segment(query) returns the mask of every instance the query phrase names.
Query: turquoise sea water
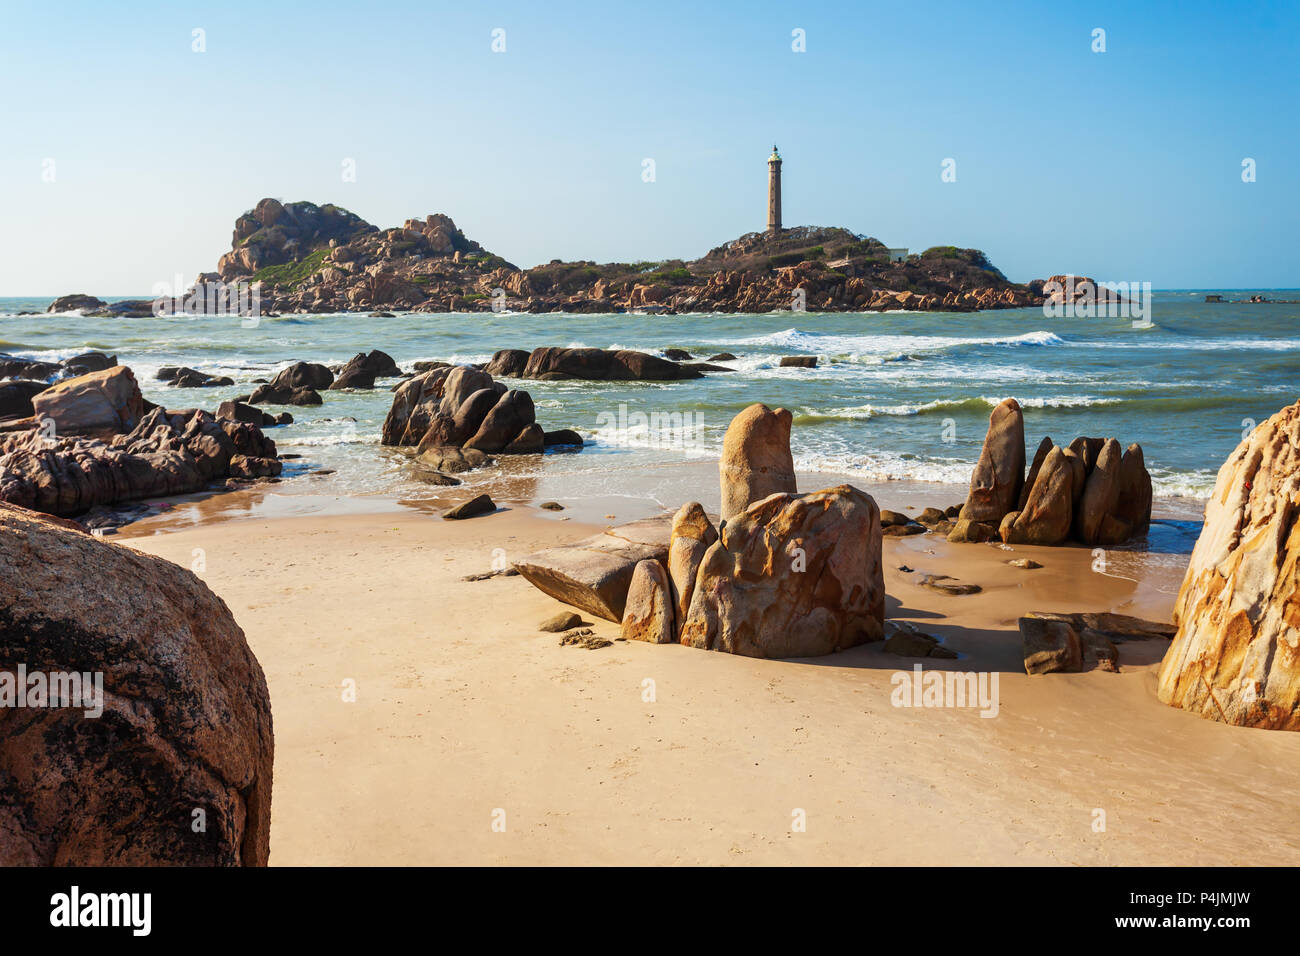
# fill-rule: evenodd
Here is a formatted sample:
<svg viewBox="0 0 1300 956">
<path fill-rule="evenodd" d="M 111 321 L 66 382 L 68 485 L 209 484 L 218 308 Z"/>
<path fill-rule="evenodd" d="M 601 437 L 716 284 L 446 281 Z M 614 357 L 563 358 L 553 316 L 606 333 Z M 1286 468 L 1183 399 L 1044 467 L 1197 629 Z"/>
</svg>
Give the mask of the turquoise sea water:
<svg viewBox="0 0 1300 956">
<path fill-rule="evenodd" d="M 58 359 L 92 348 L 114 353 L 134 369 L 147 397 L 168 407 L 214 406 L 296 359 L 340 364 L 359 351 L 382 348 L 406 368 L 419 359 L 482 363 L 497 349 L 579 345 L 660 352 L 668 347 L 684 348 L 701 360 L 723 351 L 737 355 L 731 371 L 675 383 L 518 382 L 532 393 L 544 428 L 574 427 L 592 441 L 581 454 L 553 454 L 516 465 L 610 487 L 622 470 L 715 456 L 730 418 L 751 401 L 785 406 L 795 413 L 792 445 L 799 470 L 845 473 L 870 481 L 967 483 L 994 403 L 1015 396 L 1025 409 L 1028 452 L 1047 434 L 1061 444 L 1083 433 L 1141 442 L 1159 495 L 1205 496 L 1222 461 L 1250 426 L 1300 398 L 1300 305 L 1206 304 L 1205 290 L 1155 293 L 1150 329 L 1135 329 L 1127 318 L 1047 318 L 1040 309 L 963 314 L 568 315 L 476 314 L 321 315 L 265 318 L 249 329 L 236 318 L 93 319 L 74 315 L 16 316 L 17 311 L 46 308 L 50 299 L 0 299 L 0 353 Z M 390 380 L 372 392 L 326 392 L 324 407 L 290 409 L 297 422 L 270 432 L 280 448 L 336 473 L 310 482 L 312 493 L 421 495 L 424 487 L 401 470 L 402 457 L 379 445 L 379 428 L 391 403 Z M 154 380 L 158 367 L 179 364 L 234 377 L 235 387 L 182 390 Z M 779 368 L 779 359 L 789 355 L 818 355 L 817 369 Z M 1300 299 L 1300 292 L 1269 291 L 1269 298 Z"/>
</svg>

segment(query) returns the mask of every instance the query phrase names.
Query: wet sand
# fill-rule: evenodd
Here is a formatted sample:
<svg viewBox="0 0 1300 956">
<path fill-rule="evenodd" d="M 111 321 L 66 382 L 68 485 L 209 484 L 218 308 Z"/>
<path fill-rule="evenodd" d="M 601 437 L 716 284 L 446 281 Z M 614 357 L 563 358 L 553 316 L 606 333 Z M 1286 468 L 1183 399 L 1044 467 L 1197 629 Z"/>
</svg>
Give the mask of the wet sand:
<svg viewBox="0 0 1300 956">
<path fill-rule="evenodd" d="M 375 499 L 286 504 L 260 492 L 217 496 L 129 526 L 115 540 L 190 566 L 227 602 L 267 673 L 277 738 L 271 860 L 272 864 L 1300 864 L 1300 835 L 1290 803 L 1300 781 L 1300 737 L 1219 725 L 1160 704 L 1153 691 L 1163 640 L 1121 644 L 1119 673 L 1025 676 L 1015 618 L 1029 610 L 1112 610 L 1167 621 L 1186 555 L 1110 552 L 1105 574 L 1087 549 L 951 545 L 934 534 L 884 540 L 888 618 L 911 621 L 960 654 L 959 660 L 923 660 L 925 668 L 998 673 L 998 715 L 983 718 L 977 709 L 894 707 L 892 676 L 919 663 L 868 645 L 823 658 L 779 662 L 620 641 L 616 624 L 594 620 L 594 631 L 615 643 L 595 651 L 564 645 L 536 624 L 563 607 L 516 576 L 462 581 L 501 562 L 657 510 L 644 495 L 629 493 L 615 511 L 605 499 L 551 514 L 528 505 L 554 489 L 533 489 L 494 515 L 458 522 L 440 520 L 432 502 L 411 506 Z M 946 596 L 918 586 L 920 575 L 935 572 L 982 585 L 980 595 Z M 913 507 L 957 501 L 950 490 L 927 485 Z M 884 507 L 906 508 L 902 488 L 868 488 Z M 1045 567 L 1025 572 L 1004 563 L 1031 556 Z M 716 494 L 716 472 L 708 469 L 699 500 Z M 344 702 L 344 681 L 355 681 L 356 702 Z M 835 483 L 802 476 L 801 489 Z M 791 827 L 802 811 L 807 830 Z"/>
</svg>

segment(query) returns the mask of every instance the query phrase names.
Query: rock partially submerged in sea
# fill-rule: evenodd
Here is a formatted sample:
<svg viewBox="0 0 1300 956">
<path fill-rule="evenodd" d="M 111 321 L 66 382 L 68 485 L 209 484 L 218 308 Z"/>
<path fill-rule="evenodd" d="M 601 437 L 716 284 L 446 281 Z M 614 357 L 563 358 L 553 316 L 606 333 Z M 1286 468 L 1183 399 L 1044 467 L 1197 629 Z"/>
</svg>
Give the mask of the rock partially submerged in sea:
<svg viewBox="0 0 1300 956">
<path fill-rule="evenodd" d="M 376 378 L 390 377 L 398 377 L 403 373 L 389 354 L 373 349 L 370 353 L 359 353 L 341 368 L 332 384 L 326 387 L 337 390 L 346 389 L 374 389 Z"/>
<path fill-rule="evenodd" d="M 85 294 L 69 294 L 58 298 L 46 309 L 47 313 L 65 313 L 77 311 L 90 312 L 104 308 L 108 303 L 94 296 Z"/>
<path fill-rule="evenodd" d="M 607 381 L 671 381 L 703 377 L 700 370 L 656 356 L 634 350 L 609 350 L 594 348 L 568 348 L 542 347 L 529 353 L 522 350 L 500 350 L 484 368 L 489 374 L 500 377 L 520 377 L 544 381 L 573 379 Z"/>
<path fill-rule="evenodd" d="M 510 390 L 485 371 L 469 366 L 440 365 L 408 379 L 397 388 L 382 430 L 383 445 L 415 447 L 421 459 L 450 457 L 449 449 L 458 449 L 483 455 L 541 454 L 550 444 L 583 444 L 580 436 L 568 430 L 546 433 L 536 421 L 532 397 L 524 390 Z"/>
<path fill-rule="evenodd" d="M 634 571 L 640 561 L 651 559 L 667 566 L 672 518 L 668 515 L 629 523 L 575 543 L 542 550 L 512 563 L 524 578 L 544 592 L 560 601 L 616 623 L 621 624 Z"/>
<path fill-rule="evenodd" d="M 1203 529 L 1195 546 L 1174 608 L 1177 632 L 1160 668 L 1158 693 L 1162 701 L 1214 720 L 1247 727 L 1300 731 L 1300 405 L 1287 406 L 1254 429 L 1230 455 L 1218 472 L 1214 490 L 1207 503 Z"/>
<path fill-rule="evenodd" d="M 253 406 L 233 400 L 221 402 L 215 413 L 215 418 L 244 422 L 264 428 L 292 424 L 294 419 L 288 412 L 273 416 Z"/>
<path fill-rule="evenodd" d="M 179 388 L 196 388 L 229 386 L 235 384 L 231 378 L 224 376 L 215 376 L 187 367 L 164 366 L 158 370 L 156 376 L 158 380 L 168 382 Z"/>
<path fill-rule="evenodd" d="M 1007 544 L 1062 545 L 1070 539 L 1089 546 L 1113 546 L 1147 533 L 1152 505 L 1152 486 L 1140 444 L 1132 444 L 1122 453 L 1117 439 L 1078 437 L 1064 450 L 1045 437 L 1037 448 L 1026 480 L 1023 414 L 1014 399 L 1006 399 L 995 408 L 965 504 L 947 539 L 954 542 L 977 542 L 998 539 Z"/>
<path fill-rule="evenodd" d="M 769 495 L 728 520 L 702 558 L 681 636 L 684 645 L 748 656 L 777 658 L 819 656 L 883 638 L 885 592 L 881 559 L 882 545 L 879 509 L 871 496 L 851 486 L 843 485 L 801 496 L 785 493 Z"/>
<path fill-rule="evenodd" d="M 15 379 L 0 381 L 0 421 L 29 418 L 34 415 L 33 397 L 50 387 L 42 381 L 36 381 Z"/>
<path fill-rule="evenodd" d="M 317 391 L 310 387 L 294 387 L 273 382 L 260 385 L 246 399 L 247 403 L 253 405 L 263 404 L 305 406 L 314 406 L 323 404 L 323 400 Z"/>
<path fill-rule="evenodd" d="M 5 378 L 38 381 L 48 383 L 63 379 L 81 376 L 91 372 L 102 371 L 117 365 L 117 358 L 98 351 L 88 351 L 57 362 L 51 362 L 17 357 L 0 352 L 0 380 Z"/>
<path fill-rule="evenodd" d="M 335 375 L 327 366 L 317 363 L 298 361 L 279 371 L 272 379 L 270 385 L 277 388 L 286 390 L 303 389 L 326 390 L 333 386 Z"/>
<path fill-rule="evenodd" d="M 226 605 L 191 572 L 162 559 L 96 540 L 64 523 L 0 503 L 0 672 L 26 671 L 29 704 L 32 676 L 76 675 L 83 695 L 100 679 L 102 714 L 93 694 L 17 709 L 10 698 L 0 713 L 0 866 L 264 866 L 268 863 L 274 752 L 270 699 L 263 672 Z M 60 680 L 56 694 L 63 695 L 71 686 Z"/>
</svg>

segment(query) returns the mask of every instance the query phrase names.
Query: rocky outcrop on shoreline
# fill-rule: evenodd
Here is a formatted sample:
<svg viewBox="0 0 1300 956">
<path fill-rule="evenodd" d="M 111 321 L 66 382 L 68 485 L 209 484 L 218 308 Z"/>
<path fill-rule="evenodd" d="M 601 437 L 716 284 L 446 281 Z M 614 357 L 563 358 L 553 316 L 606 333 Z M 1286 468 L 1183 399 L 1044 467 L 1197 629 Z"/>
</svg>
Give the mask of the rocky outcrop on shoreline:
<svg viewBox="0 0 1300 956">
<path fill-rule="evenodd" d="M 1006 399 L 994 409 L 966 501 L 947 539 L 954 542 L 979 542 L 999 539 L 1006 544 L 1060 545 L 1072 540 L 1088 546 L 1114 546 L 1147 533 L 1154 493 L 1140 444 L 1132 444 L 1122 452 L 1117 439 L 1078 437 L 1064 450 L 1045 437 L 1038 447 L 1026 478 L 1023 412 L 1015 399 Z"/>
<path fill-rule="evenodd" d="M 1161 701 L 1217 721 L 1248 727 L 1300 731 L 1300 406 L 1297 402 L 1260 424 L 1238 445 L 1219 470 L 1214 490 L 1206 506 L 1205 519 L 1173 611 L 1178 630 L 1160 668 L 1158 690 Z"/>
<path fill-rule="evenodd" d="M 0 710 L 0 866 L 265 866 L 269 857 L 274 745 L 270 699 L 263 672 L 226 605 L 191 572 L 162 559 L 99 541 L 72 526 L 0 502 L 0 673 L 27 675 Z M 43 687 L 42 700 L 19 709 L 12 696 Z M 81 694 L 74 699 L 61 677 L 76 677 Z M 98 700 L 93 675 L 100 679 Z"/>
<path fill-rule="evenodd" d="M 255 423 L 215 417 L 197 408 L 175 412 L 145 403 L 129 367 L 117 367 L 60 383 L 32 398 L 36 413 L 31 418 L 7 422 L 0 434 L 0 501 L 59 516 L 75 516 L 97 506 L 205 490 L 217 481 L 274 477 L 282 472 L 275 445 Z"/>
<path fill-rule="evenodd" d="M 382 230 L 336 205 L 266 199 L 236 219 L 231 250 L 220 258 L 215 272 L 201 273 L 190 295 L 164 304 L 166 312 L 222 300 L 207 293 L 219 284 L 257 283 L 263 313 L 414 311 L 435 312 L 504 311 L 546 313 L 828 311 L 964 311 L 1041 306 L 1049 297 L 1042 279 L 1023 284 L 1012 283 L 978 250 L 939 245 L 896 262 L 882 242 L 841 228 L 806 226 L 740 236 L 697 259 L 645 263 L 552 262 L 523 270 L 466 237 L 448 215 L 436 214 L 407 220 L 400 226 Z M 80 293 L 57 300 L 58 311 L 80 310 L 91 316 L 152 315 L 150 302 L 109 303 Z"/>
</svg>

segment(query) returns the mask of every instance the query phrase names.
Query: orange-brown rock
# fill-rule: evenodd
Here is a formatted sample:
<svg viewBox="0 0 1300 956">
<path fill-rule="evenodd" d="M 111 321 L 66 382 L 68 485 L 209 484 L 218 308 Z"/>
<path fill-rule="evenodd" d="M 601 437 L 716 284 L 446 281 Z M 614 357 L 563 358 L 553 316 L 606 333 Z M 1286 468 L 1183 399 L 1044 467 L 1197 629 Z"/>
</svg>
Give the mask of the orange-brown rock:
<svg viewBox="0 0 1300 956">
<path fill-rule="evenodd" d="M 1010 398 L 999 403 L 990 414 L 989 426 L 978 461 L 973 472 L 968 497 L 960 515 L 961 519 L 990 524 L 996 528 L 1007 513 L 1016 509 L 1025 477 L 1025 448 L 1023 414 L 1017 400 Z"/>
<path fill-rule="evenodd" d="M 1221 468 L 1205 512 L 1205 521 L 1178 596 L 1173 617 L 1179 628 L 1160 668 L 1158 692 L 1162 701 L 1212 719 L 1243 726 L 1300 731 L 1300 403 L 1296 403 L 1271 416 L 1238 445 Z"/>
<path fill-rule="evenodd" d="M 674 611 L 675 629 L 678 636 L 685 620 L 693 593 L 699 566 L 707 549 L 718 539 L 717 531 L 699 502 L 690 502 L 681 506 L 673 518 L 668 557 L 668 573 Z"/>
<path fill-rule="evenodd" d="M 1072 492 L 1074 479 L 1074 471 L 1062 449 L 1054 445 L 1042 461 L 1024 506 L 1009 524 L 1005 522 L 1000 529 L 1000 536 L 1003 542 L 1043 545 L 1058 545 L 1065 542 L 1071 532 L 1073 512 Z"/>
<path fill-rule="evenodd" d="M 104 542 L 10 508 L 0 508 L 0 698 L 21 666 L 27 671 L 27 707 L 0 706 L 0 865 L 72 866 L 262 866 L 268 863 L 274 741 L 269 696 L 263 672 L 226 605 L 191 572 L 158 558 Z M 41 674 L 49 687 L 57 687 L 60 707 L 34 703 L 32 674 Z M 95 674 L 103 691 L 96 702 Z"/>
<path fill-rule="evenodd" d="M 817 656 L 883 638 L 884 592 L 880 511 L 871 496 L 851 486 L 843 485 L 802 496 L 776 493 L 754 503 L 726 522 L 702 559 L 681 637 L 683 645 L 749 656 L 778 658 Z"/>
<path fill-rule="evenodd" d="M 132 431 L 143 415 L 146 408 L 137 383 L 130 367 L 116 366 L 59 382 L 31 397 L 35 418 L 53 421 L 55 434 L 68 435 L 91 434 L 114 434 Z"/>
<path fill-rule="evenodd" d="M 662 563 L 654 559 L 643 559 L 635 565 L 627 595 L 622 621 L 621 636 L 625 639 L 660 644 L 674 643 L 674 613 L 667 574 Z"/>
<path fill-rule="evenodd" d="M 792 413 L 784 408 L 773 410 L 761 403 L 755 403 L 744 409 L 733 418 L 725 434 L 719 465 L 721 492 L 721 519 L 725 521 L 745 510 L 749 505 L 776 493 L 795 493 L 797 489 L 790 443 Z"/>
<path fill-rule="evenodd" d="M 76 516 L 97 505 L 107 505 L 149 497 L 183 494 L 204 490 L 214 481 L 231 477 L 274 477 L 282 472 L 275 445 L 256 425 L 224 418 L 216 419 L 201 409 L 172 414 L 155 407 L 128 433 L 110 438 L 61 437 L 50 441 L 39 428 L 0 438 L 0 499 L 46 513 L 64 516 Z"/>
</svg>

